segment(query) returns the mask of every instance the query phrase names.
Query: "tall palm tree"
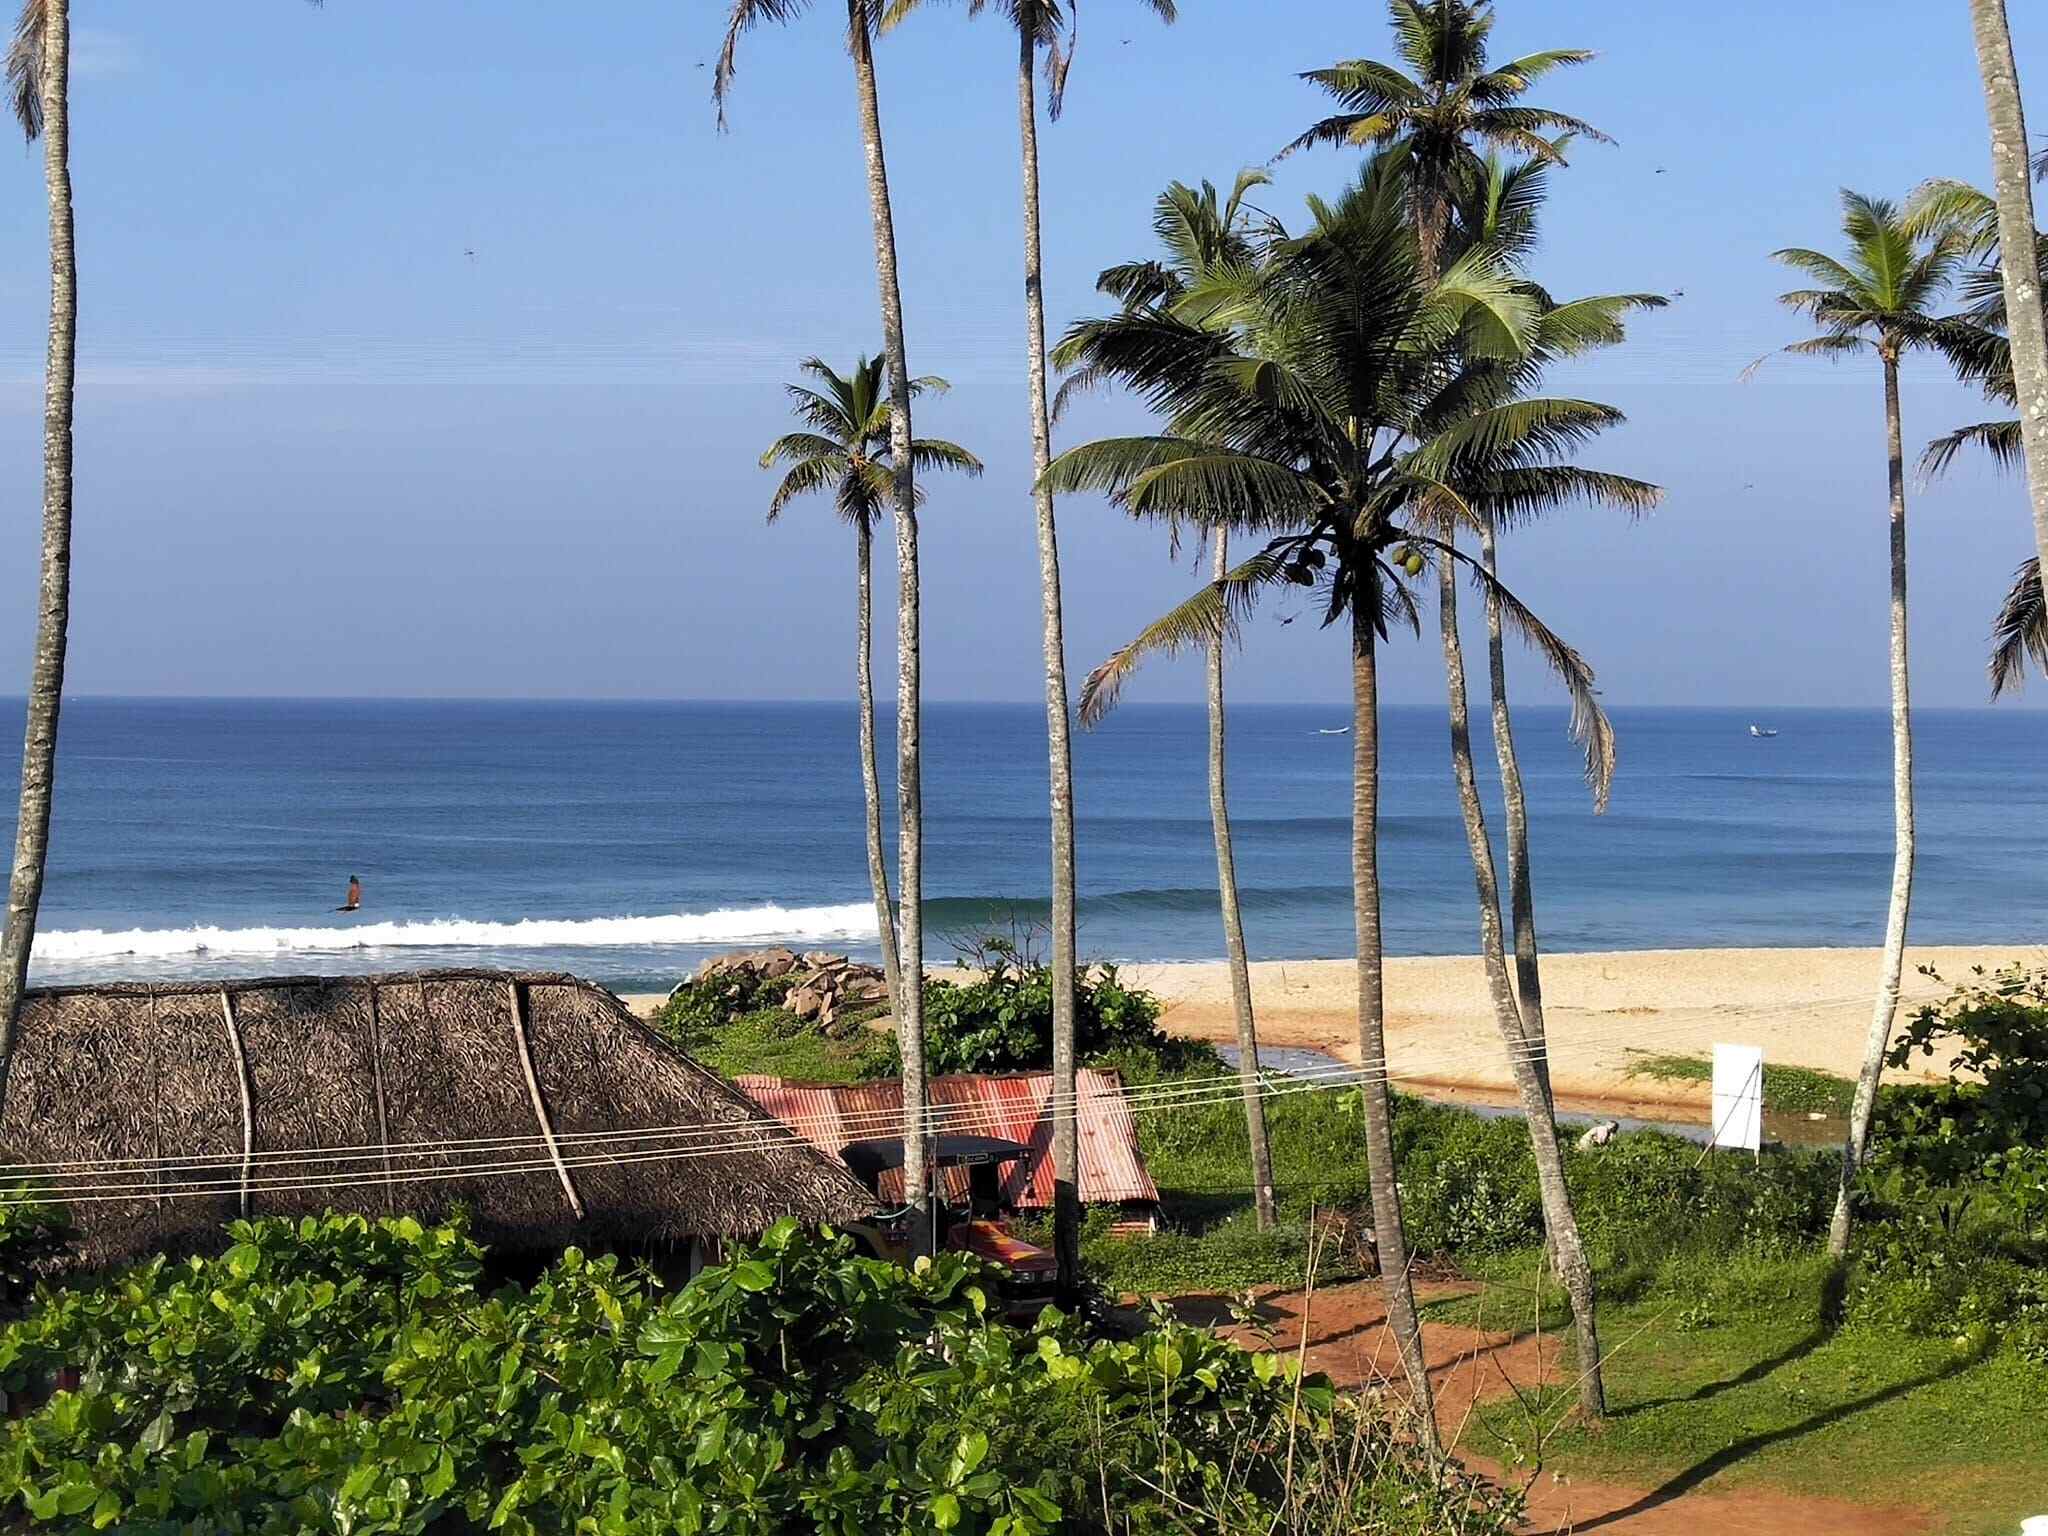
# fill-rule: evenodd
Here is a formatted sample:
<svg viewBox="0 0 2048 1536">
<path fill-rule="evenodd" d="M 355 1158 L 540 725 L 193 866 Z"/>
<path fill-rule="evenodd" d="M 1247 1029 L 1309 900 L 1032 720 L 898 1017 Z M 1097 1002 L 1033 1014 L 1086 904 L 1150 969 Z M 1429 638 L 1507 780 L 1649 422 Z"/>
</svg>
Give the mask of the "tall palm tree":
<svg viewBox="0 0 2048 1536">
<path fill-rule="evenodd" d="M 1584 49 L 1551 50 L 1488 68 L 1492 7 L 1458 0 L 1390 0 L 1397 47 L 1412 76 L 1393 64 L 1360 59 L 1309 75 L 1349 110 L 1312 126 L 1290 148 L 1333 142 L 1391 145 L 1406 173 L 1418 252 L 1418 279 L 1428 285 L 1444 260 L 1481 252 L 1509 266 L 1532 245 L 1544 174 L 1574 136 L 1602 137 L 1585 122 L 1551 110 L 1518 104 L 1533 82 L 1552 70 L 1591 59 Z M 1488 599 L 1493 735 L 1508 810 L 1509 862 L 1519 994 L 1508 976 L 1497 875 L 1476 780 L 1454 563 L 1437 563 L 1439 628 L 1444 656 L 1453 772 L 1473 865 L 1483 957 L 1498 1030 L 1518 1077 L 1531 1081 L 1526 1103 L 1552 1255 L 1572 1294 L 1583 1359 L 1582 1406 L 1590 1418 L 1604 1413 L 1592 1277 L 1579 1245 L 1555 1125 L 1542 1011 L 1526 806 L 1506 692 L 1506 671 L 1497 600 Z M 1472 413 L 1495 448 L 1505 421 L 1538 434 L 1532 441 L 1545 449 L 1607 424 L 1597 408 L 1518 398 L 1517 377 L 1532 365 L 1503 362 L 1488 344 L 1445 387 L 1452 413 Z M 1636 295 L 1580 305 L 1616 332 L 1621 310 L 1657 301 Z M 1497 561 L 1493 515 L 1479 518 L 1480 544 L 1490 572 Z M 1613 477 L 1592 477 L 1558 499 L 1604 487 Z M 1511 169 L 1494 157 L 1505 146 L 1526 158 Z M 1459 518 L 1444 520 L 1439 536 L 1455 544 Z M 1559 326 L 1560 341 L 1578 342 L 1577 329 Z M 1641 490 L 1631 489 L 1622 505 L 1640 506 Z M 1443 494 L 1456 499 L 1465 487 L 1446 482 Z M 1536 466 L 1501 458 L 1497 468 Z M 1547 296 L 1531 286 L 1531 297 L 1547 307 Z M 1462 475 L 1487 467 L 1468 462 Z"/>
<path fill-rule="evenodd" d="M 1505 260 L 1514 261 L 1533 243 L 1534 215 L 1548 167 L 1562 164 L 1571 138 L 1605 136 L 1578 118 L 1520 101 L 1536 81 L 1560 68 L 1589 62 L 1594 54 L 1580 49 L 1548 49 L 1489 68 L 1489 42 L 1495 19 L 1491 5 L 1459 0 L 1388 0 L 1401 64 L 1356 59 L 1303 76 L 1337 98 L 1345 111 L 1313 124 L 1288 150 L 1320 144 L 1392 145 L 1405 157 L 1422 281 L 1433 281 L 1448 240 L 1487 244 Z M 1488 633 L 1494 745 L 1504 792 L 1518 994 L 1496 1023 L 1535 1062 L 1546 1115 L 1552 1113 L 1525 797 L 1506 693 L 1505 653 L 1497 604 L 1488 599 Z M 1473 775 L 1455 581 L 1448 565 L 1439 568 L 1439 617 L 1445 650 L 1454 772 L 1461 783 Z M 1469 807 L 1465 819 L 1483 909 L 1490 877 L 1478 865 L 1479 829 Z M 1493 569 L 1496 531 L 1484 516 L 1479 529 L 1483 555 Z M 1496 897 L 1491 918 L 1482 910 L 1482 944 L 1500 927 Z M 1505 169 L 1495 155 L 1511 151 L 1521 162 Z"/>
<path fill-rule="evenodd" d="M 1453 548 L 1458 520 L 1477 520 L 1485 534 L 1575 501 L 1637 513 L 1657 504 L 1661 492 L 1645 482 L 1568 463 L 1570 451 L 1623 420 L 1620 411 L 1594 402 L 1540 397 L 1531 392 L 1546 362 L 1620 339 L 1620 314 L 1639 304 L 1642 296 L 1620 295 L 1551 306 L 1546 294 L 1528 285 L 1541 314 L 1524 356 L 1512 362 L 1470 357 L 1448 377 L 1409 430 L 1418 445 L 1403 460 L 1407 473 L 1436 492 L 1422 500 L 1439 513 L 1438 537 Z M 1489 994 L 1529 1129 L 1552 1261 L 1571 1298 L 1579 1343 L 1581 1407 L 1588 1419 L 1604 1415 L 1594 1280 L 1579 1235 L 1542 1058 L 1543 1044 L 1524 1030 L 1504 951 L 1498 877 L 1470 749 L 1466 680 L 1454 603 L 1443 599 L 1445 562 L 1439 562 L 1440 626 L 1450 707 L 1454 780 L 1467 833 L 1479 906 L 1482 953 Z M 1588 721 L 1596 806 L 1602 804 L 1613 761 L 1613 741 L 1600 722 Z M 1490 613 L 1500 614 L 1498 590 L 1485 588 Z M 1496 722 L 1506 713 L 1502 695 L 1496 695 Z"/>
<path fill-rule="evenodd" d="M 42 137 L 47 188 L 51 282 L 44 410 L 43 530 L 36 639 L 28 691 L 17 828 L 4 932 L 0 939 L 0 1104 L 4 1102 L 18 1019 L 46 872 L 69 617 L 77 286 L 68 149 L 69 0 L 27 0 L 5 66 L 17 119 L 29 141 Z"/>
<path fill-rule="evenodd" d="M 1992 146 L 1998 229 L 2002 248 L 2025 250 L 2034 243 L 2036 227 L 2028 165 L 2025 119 L 2004 0 L 1970 0 L 1974 37 L 1983 81 Z M 2048 329 L 2038 277 L 2022 262 L 2007 263 L 2003 272 L 2016 398 L 2023 403 L 2020 418 L 2037 551 L 2037 572 L 2048 555 Z"/>
<path fill-rule="evenodd" d="M 1035 528 L 1039 559 L 1049 765 L 1051 845 L 1052 1123 L 1052 1149 L 1055 1174 L 1054 1239 L 1060 1295 L 1069 1302 L 1077 1293 L 1080 1228 L 1076 1030 L 1077 877 L 1068 691 L 1064 650 L 1062 598 L 1054 499 L 1043 478 L 1051 457 L 1051 427 L 1048 394 L 1035 67 L 1041 53 L 1045 56 L 1050 115 L 1058 118 L 1073 50 L 1077 0 L 995 0 L 995 7 L 1010 24 L 1017 41 L 1017 93 L 1020 136 L 1027 358 L 1033 454 Z M 917 7 L 921 0 L 894 0 L 884 24 L 892 25 Z M 1174 0 L 1143 0 L 1165 22 L 1175 19 Z M 967 0 L 970 16 L 989 8 L 991 0 Z"/>
<path fill-rule="evenodd" d="M 1840 259 L 1806 247 L 1779 250 L 1774 257 L 1820 285 L 1784 293 L 1780 302 L 1813 320 L 1820 334 L 1785 347 L 1787 353 L 1833 358 L 1874 353 L 1881 365 L 1889 476 L 1890 610 L 1889 658 L 1893 757 L 1895 852 L 1879 986 L 1853 1101 L 1828 1244 L 1832 1256 L 1845 1254 L 1852 1224 L 1852 1196 L 1863 1157 L 1899 996 L 1910 905 L 1915 853 L 1913 754 L 1907 619 L 1906 497 L 1899 381 L 1899 362 L 1909 350 L 1932 348 L 1950 356 L 1981 339 L 1972 326 L 1934 313 L 1966 256 L 1968 238 L 1956 228 L 1916 238 L 1893 203 L 1844 189 L 1842 196 L 1845 253 Z"/>
<path fill-rule="evenodd" d="M 1373 1212 L 1391 1324 L 1425 1433 L 1435 1442 L 1394 1166 L 1387 1084 L 1378 860 L 1378 653 L 1394 619 L 1417 623 L 1417 608 L 1390 556 L 1458 562 L 1483 586 L 1496 586 L 1474 562 L 1430 531 L 1439 499 L 1435 482 L 1411 474 L 1402 445 L 1417 420 L 1416 382 L 1481 315 L 1502 335 L 1523 335 L 1532 318 L 1520 294 L 1478 264 L 1455 264 L 1428 288 L 1416 283 L 1414 239 L 1404 220 L 1405 185 L 1378 156 L 1336 206 L 1312 202 L 1316 228 L 1297 241 L 1275 236 L 1262 262 L 1212 282 L 1214 301 L 1241 319 L 1228 329 L 1154 307 L 1086 323 L 1070 333 L 1092 371 L 1132 389 L 1163 418 L 1160 434 L 1091 442 L 1057 457 L 1048 473 L 1056 491 L 1102 491 L 1128 513 L 1266 534 L 1266 545 L 1148 627 L 1092 674 L 1083 690 L 1083 720 L 1099 717 L 1141 659 L 1225 634 L 1267 588 L 1286 582 L 1322 588 L 1327 623 L 1344 623 L 1350 636 L 1354 761 L 1352 853 L 1360 1051 L 1369 1073 L 1361 1085 Z M 1503 612 L 1564 677 L 1589 735 L 1606 733 L 1585 662 L 1502 588 Z"/>
<path fill-rule="evenodd" d="M 1271 178 L 1261 169 L 1239 173 L 1227 200 L 1221 200 L 1214 185 L 1204 180 L 1199 190 L 1175 182 L 1156 200 L 1154 226 L 1165 252 L 1163 258 L 1124 264 L 1107 270 L 1098 277 L 1098 289 L 1124 301 L 1127 313 L 1155 305 L 1200 323 L 1230 324 L 1230 316 L 1207 311 L 1199 297 L 1189 298 L 1213 276 L 1257 261 L 1246 196 Z M 1219 900 L 1232 992 L 1241 1092 L 1245 1109 L 1255 1217 L 1261 1230 L 1271 1230 L 1276 1221 L 1275 1192 L 1246 945 L 1228 807 L 1224 686 L 1226 635 L 1213 635 L 1206 646 L 1209 793 L 1213 837 L 1217 856 Z M 1083 326 L 1055 351 L 1053 362 L 1069 373 L 1054 404 L 1055 418 L 1072 393 L 1102 381 L 1088 369 L 1090 330 Z M 1228 529 L 1213 530 L 1215 580 L 1228 576 Z"/>
<path fill-rule="evenodd" d="M 867 856 L 892 1013 L 901 1008 L 899 957 L 883 840 L 871 666 L 871 546 L 874 523 L 885 511 L 894 486 L 890 439 L 890 407 L 883 388 L 883 359 L 861 357 L 845 376 L 814 356 L 800 364 L 801 371 L 818 381 L 817 389 L 799 382 L 785 386 L 804 430 L 780 436 L 761 456 L 762 468 L 789 465 L 772 498 L 766 517 L 772 524 L 792 498 L 815 492 L 832 492 L 838 514 L 855 531 L 857 563 L 857 684 L 860 758 L 865 800 Z M 946 440 L 918 439 L 911 444 L 911 458 L 921 471 L 949 469 L 979 477 L 984 466 L 970 451 Z M 912 396 L 948 389 L 945 379 L 932 376 L 911 380 Z"/>
<path fill-rule="evenodd" d="M 876 0 L 847 0 L 847 48 L 852 61 L 867 174 L 890 409 L 890 454 L 899 575 L 897 749 L 899 829 L 899 987 L 895 1017 L 902 1064 L 906 1194 L 912 1209 L 912 1242 L 920 1249 L 929 1243 L 929 1173 L 926 1153 L 928 1077 L 924 1042 L 921 769 L 920 583 L 911 396 L 896 245 L 872 47 L 877 19 Z M 733 0 L 714 78 L 714 94 L 722 125 L 741 36 L 763 22 L 787 23 L 807 11 L 811 0 Z"/>
</svg>

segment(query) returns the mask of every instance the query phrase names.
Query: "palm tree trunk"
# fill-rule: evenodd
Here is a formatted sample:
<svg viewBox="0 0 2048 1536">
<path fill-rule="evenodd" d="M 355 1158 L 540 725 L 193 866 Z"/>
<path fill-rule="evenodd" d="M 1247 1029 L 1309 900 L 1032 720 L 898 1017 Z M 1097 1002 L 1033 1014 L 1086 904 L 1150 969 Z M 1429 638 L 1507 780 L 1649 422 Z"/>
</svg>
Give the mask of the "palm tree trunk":
<svg viewBox="0 0 2048 1536">
<path fill-rule="evenodd" d="M 1830 1226 L 1828 1252 L 1839 1259 L 1846 1253 L 1852 1222 L 1852 1197 L 1860 1165 L 1866 1153 L 1878 1090 L 1900 993 L 1915 854 L 1915 839 L 1907 617 L 1906 509 L 1897 356 L 1888 349 L 1882 352 L 1889 461 L 1891 588 L 1890 619 L 1890 668 L 1894 782 L 1895 856 L 1879 990 L 1852 1105 L 1837 1200 Z"/>
<path fill-rule="evenodd" d="M 865 804 L 867 858 L 876 911 L 880 947 L 893 1017 L 900 1006 L 900 965 L 883 838 L 878 768 L 875 747 L 875 716 L 872 676 L 871 526 L 864 516 L 857 522 L 858 620 L 857 689 L 859 713 L 859 744 Z"/>
<path fill-rule="evenodd" d="M 2006 8 L 2002 0 L 1971 0 L 1973 28 L 1984 88 L 1991 137 L 2008 326 L 2037 549 L 2042 561 L 2044 597 L 2048 597 L 2048 330 L 2039 278 L 2027 137 Z"/>
<path fill-rule="evenodd" d="M 1486 601 L 1492 727 L 1505 811 L 1512 931 L 1515 953 L 1517 993 L 1523 1037 L 1536 1070 L 1547 1110 L 1555 1118 L 1534 913 L 1526 796 L 1513 734 L 1507 688 L 1501 607 L 1497 593 L 1489 588 Z M 1489 576 L 1497 574 L 1496 528 L 1491 512 L 1482 513 L 1482 561 Z"/>
<path fill-rule="evenodd" d="M 0 1105 L 4 1105 L 18 1018 L 46 870 L 68 628 L 72 508 L 72 435 L 77 299 L 71 187 L 68 160 L 68 0 L 47 0 L 41 54 L 41 106 L 49 221 L 51 292 L 45 395 L 43 523 L 37 631 L 27 703 L 17 831 L 4 932 L 0 939 Z"/>
<path fill-rule="evenodd" d="M 1471 745 L 1467 689 L 1456 603 L 1456 574 L 1447 555 L 1439 563 L 1440 623 L 1448 689 L 1454 774 L 1475 877 L 1485 974 L 1496 1020 L 1528 1126 L 1551 1259 L 1570 1296 L 1576 1325 L 1582 1413 L 1594 1421 L 1605 1415 L 1597 1330 L 1595 1291 L 1567 1187 L 1556 1125 L 1525 1036 L 1506 962 L 1496 869 L 1477 784 Z"/>
<path fill-rule="evenodd" d="M 1224 638 L 1212 636 L 1207 649 L 1208 753 L 1210 811 L 1218 865 L 1219 894 L 1231 982 L 1239 1055 L 1239 1076 L 1246 1116 L 1257 1224 L 1260 1230 L 1271 1230 L 1275 1223 L 1274 1183 L 1261 1086 L 1255 1022 L 1227 802 L 1224 691 Z M 1227 530 L 1220 527 L 1215 531 L 1214 574 L 1219 582 L 1228 574 Z"/>
<path fill-rule="evenodd" d="M 1019 26 L 1018 103 L 1021 147 L 1028 368 L 1032 426 L 1035 518 L 1040 570 L 1050 784 L 1052 905 L 1051 922 L 1053 1160 L 1055 1173 L 1054 1240 L 1061 1300 L 1069 1304 L 1079 1290 L 1078 1254 L 1080 1227 L 1076 1075 L 1076 872 L 1069 710 L 1064 659 L 1062 600 L 1054 501 L 1043 480 L 1051 459 L 1042 270 L 1041 229 L 1034 77 L 1036 52 L 1033 28 Z"/>
<path fill-rule="evenodd" d="M 870 195 L 885 356 L 892 410 L 890 432 L 899 574 L 898 631 L 899 966 L 896 1017 L 902 1068 L 906 1200 L 912 1208 L 912 1253 L 928 1252 L 934 1238 L 929 1229 L 930 1182 L 926 1159 L 927 1093 L 922 987 L 922 932 L 920 672 L 918 535 L 913 474 L 911 400 L 893 222 L 872 53 L 868 0 L 848 0 L 850 49 L 854 62 Z"/>
<path fill-rule="evenodd" d="M 1360 1057 L 1364 1068 L 1360 1089 L 1367 1144 L 1369 1186 L 1375 1237 L 1389 1321 L 1418 1414 L 1417 1431 L 1433 1454 L 1438 1450 L 1432 1389 L 1427 1373 L 1413 1291 L 1391 1131 L 1391 1104 L 1385 1034 L 1383 952 L 1377 846 L 1378 770 L 1376 636 L 1366 602 L 1354 596 L 1352 665 L 1354 766 L 1352 854 Z"/>
</svg>

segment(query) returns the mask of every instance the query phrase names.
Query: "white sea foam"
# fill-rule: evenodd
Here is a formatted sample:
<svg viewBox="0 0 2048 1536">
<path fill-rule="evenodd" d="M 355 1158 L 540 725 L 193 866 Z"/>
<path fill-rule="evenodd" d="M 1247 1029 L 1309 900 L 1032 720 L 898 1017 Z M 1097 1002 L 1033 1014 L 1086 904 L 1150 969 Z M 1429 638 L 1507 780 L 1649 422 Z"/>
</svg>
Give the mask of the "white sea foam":
<svg viewBox="0 0 2048 1536">
<path fill-rule="evenodd" d="M 33 958 L 44 963 L 80 962 L 128 956 L 169 958 L 215 954 L 280 954 L 331 952 L 378 948 L 454 948 L 507 949 L 696 946 L 780 941 L 873 940 L 877 935 L 876 911 L 870 902 L 829 906 L 787 908 L 774 905 L 650 916 L 579 919 L 526 919 L 515 922 L 472 921 L 459 918 L 309 927 L 218 928 L 50 931 L 36 934 Z"/>
</svg>

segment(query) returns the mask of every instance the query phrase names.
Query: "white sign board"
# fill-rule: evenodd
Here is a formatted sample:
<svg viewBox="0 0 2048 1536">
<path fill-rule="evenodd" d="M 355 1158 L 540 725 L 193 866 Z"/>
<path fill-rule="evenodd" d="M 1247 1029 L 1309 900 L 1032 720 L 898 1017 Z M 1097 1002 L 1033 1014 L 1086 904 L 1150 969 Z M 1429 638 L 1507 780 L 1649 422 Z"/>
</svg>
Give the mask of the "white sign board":
<svg viewBox="0 0 2048 1536">
<path fill-rule="evenodd" d="M 1763 1050 L 1759 1047 L 1716 1043 L 1713 1050 L 1711 1146 L 1759 1151 L 1761 1142 Z"/>
</svg>

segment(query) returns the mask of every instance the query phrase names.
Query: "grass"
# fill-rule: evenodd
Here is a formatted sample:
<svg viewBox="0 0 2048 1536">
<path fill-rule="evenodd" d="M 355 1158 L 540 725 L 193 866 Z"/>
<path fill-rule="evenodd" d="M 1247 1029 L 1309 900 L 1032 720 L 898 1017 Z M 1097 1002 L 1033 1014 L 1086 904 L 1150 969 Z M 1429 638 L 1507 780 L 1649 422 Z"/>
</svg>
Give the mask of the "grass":
<svg viewBox="0 0 2048 1536">
<path fill-rule="evenodd" d="M 1723 1491 L 1756 1485 L 1871 1504 L 1920 1506 L 1937 1510 L 1937 1529 L 1953 1536 L 2007 1536 L 2048 1490 L 2048 1436 L 2041 1433 L 2048 1369 L 2007 1351 L 1984 1356 L 1952 1343 L 1869 1327 L 1829 1328 L 1829 1266 L 1821 1256 L 1772 1259 L 1702 1256 L 1672 1260 L 1648 1283 L 1614 1285 L 1601 1314 L 1610 1418 L 1596 1431 L 1565 1424 L 1542 1443 L 1545 1470 L 1644 1486 L 1671 1498 L 1697 1487 Z M 1506 1460 L 1525 1458 L 1570 1405 L 1562 1383 L 1527 1410 L 1512 1400 L 1488 1404 L 1468 1431 L 1469 1449 Z M 1531 1313 L 1541 1256 L 1527 1251 L 1491 1264 L 1487 1292 L 1426 1309 L 1433 1320 L 1494 1325 Z M 1559 1329 L 1568 1321 L 1561 1294 L 1545 1285 L 1543 1326 Z"/>
<path fill-rule="evenodd" d="M 891 1062 L 888 1038 L 863 1026 L 852 1028 L 844 1038 L 831 1037 L 779 1008 L 770 1007 L 737 1016 L 719 1028 L 692 1035 L 685 1046 L 697 1060 L 728 1077 L 762 1073 L 806 1082 L 847 1083 L 874 1076 Z"/>
<path fill-rule="evenodd" d="M 1766 1064 L 1763 1071 L 1765 1110 L 1772 1112 L 1802 1113 L 1817 1111 L 1838 1116 L 1849 1113 L 1855 1082 L 1814 1068 Z M 1712 1083 L 1712 1061 L 1706 1056 L 1642 1052 L 1630 1052 L 1638 1058 L 1631 1066 L 1629 1075 L 1647 1077 L 1662 1081 Z"/>
</svg>

